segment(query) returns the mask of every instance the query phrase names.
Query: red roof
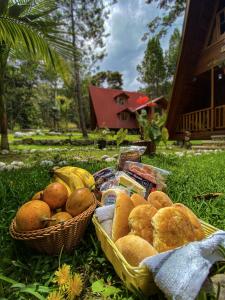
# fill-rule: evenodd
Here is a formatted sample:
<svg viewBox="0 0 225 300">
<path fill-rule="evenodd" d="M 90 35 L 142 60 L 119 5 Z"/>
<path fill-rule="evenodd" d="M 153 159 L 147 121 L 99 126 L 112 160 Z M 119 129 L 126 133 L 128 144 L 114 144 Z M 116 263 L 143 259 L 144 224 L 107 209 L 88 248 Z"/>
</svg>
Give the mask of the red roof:
<svg viewBox="0 0 225 300">
<path fill-rule="evenodd" d="M 97 126 L 101 128 L 103 127 L 112 128 L 136 128 L 137 126 L 135 118 L 128 120 L 122 120 L 118 117 L 118 113 L 123 112 L 121 111 L 128 110 L 134 112 L 140 105 L 136 100 L 141 96 L 146 96 L 142 93 L 124 91 L 116 89 L 101 88 L 94 86 L 90 86 L 89 89 L 90 96 L 94 109 L 97 121 Z M 115 98 L 123 93 L 128 96 L 127 100 L 124 104 L 120 104 L 116 103 Z"/>
</svg>

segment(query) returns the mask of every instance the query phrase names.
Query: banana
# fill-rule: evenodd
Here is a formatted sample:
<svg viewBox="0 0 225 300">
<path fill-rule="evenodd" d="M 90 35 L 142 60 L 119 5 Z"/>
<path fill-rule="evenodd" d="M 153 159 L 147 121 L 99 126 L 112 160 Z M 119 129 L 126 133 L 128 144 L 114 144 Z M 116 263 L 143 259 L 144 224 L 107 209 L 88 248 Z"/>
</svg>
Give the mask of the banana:
<svg viewBox="0 0 225 300">
<path fill-rule="evenodd" d="M 68 196 L 70 196 L 71 192 L 71 190 L 67 183 L 62 180 L 61 178 L 56 175 L 54 175 L 54 181 L 57 182 L 61 183 L 62 184 L 66 187 L 68 192 Z"/>
<path fill-rule="evenodd" d="M 85 187 L 82 181 L 79 176 L 73 173 L 71 173 L 69 179 L 69 186 L 71 187 L 72 191 L 77 190 L 75 189 L 83 188 Z"/>
<path fill-rule="evenodd" d="M 95 187 L 95 182 L 94 178 L 87 170 L 80 168 L 78 168 L 74 167 L 74 169 L 73 173 L 79 176 L 83 183 L 85 187 L 86 187 L 90 189 L 94 189 Z"/>
<path fill-rule="evenodd" d="M 55 175 L 65 182 L 68 185 L 71 190 L 72 191 L 73 191 L 77 189 L 85 187 L 82 181 L 79 176 L 73 173 L 67 169 L 61 170 L 61 168 L 56 170 L 55 171 Z"/>
<path fill-rule="evenodd" d="M 77 167 L 69 166 L 66 166 L 58 168 L 54 171 L 57 172 L 62 172 L 69 173 L 73 172 L 76 168 Z"/>
</svg>

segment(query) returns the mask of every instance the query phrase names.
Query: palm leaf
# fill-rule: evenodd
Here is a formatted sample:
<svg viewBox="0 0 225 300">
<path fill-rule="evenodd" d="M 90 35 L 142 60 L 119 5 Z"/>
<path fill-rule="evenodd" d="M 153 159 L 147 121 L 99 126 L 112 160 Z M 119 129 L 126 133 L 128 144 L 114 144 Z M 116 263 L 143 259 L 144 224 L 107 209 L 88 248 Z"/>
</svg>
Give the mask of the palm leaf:
<svg viewBox="0 0 225 300">
<path fill-rule="evenodd" d="M 12 48 L 24 46 L 33 56 L 37 56 L 44 60 L 47 64 L 52 63 L 54 66 L 54 59 L 59 55 L 66 57 L 71 57 L 72 51 L 70 44 L 65 42 L 61 39 L 58 41 L 52 37 L 39 32 L 35 28 L 15 19 L 3 16 L 0 16 L 0 41 L 3 41 Z"/>
</svg>

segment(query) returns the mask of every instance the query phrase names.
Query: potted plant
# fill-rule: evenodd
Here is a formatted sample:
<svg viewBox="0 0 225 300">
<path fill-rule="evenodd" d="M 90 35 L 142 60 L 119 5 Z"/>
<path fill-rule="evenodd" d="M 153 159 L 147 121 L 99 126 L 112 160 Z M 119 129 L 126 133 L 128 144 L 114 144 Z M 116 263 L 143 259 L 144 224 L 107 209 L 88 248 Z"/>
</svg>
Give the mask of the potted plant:
<svg viewBox="0 0 225 300">
<path fill-rule="evenodd" d="M 148 154 L 153 154 L 156 152 L 156 148 L 160 141 L 162 141 L 166 144 L 168 140 L 169 137 L 167 128 L 164 125 L 166 120 L 166 116 L 165 114 L 161 115 L 157 113 L 154 114 L 153 118 L 149 118 L 147 113 L 146 110 L 141 110 L 141 113 L 136 113 L 137 119 L 139 126 L 141 138 L 141 141 L 134 143 L 140 145 L 144 146 L 143 145 L 147 147 L 146 152 Z"/>
<path fill-rule="evenodd" d="M 127 136 L 128 132 L 128 130 L 123 128 L 119 128 L 121 129 L 117 132 L 116 137 L 116 144 L 118 148 L 122 143 L 123 143 Z"/>
<path fill-rule="evenodd" d="M 104 129 L 99 129 L 98 132 L 98 138 L 97 142 L 98 146 L 99 149 L 103 149 L 106 148 L 107 142 L 107 137 L 109 133 L 109 129 L 107 128 L 102 128 Z"/>
</svg>

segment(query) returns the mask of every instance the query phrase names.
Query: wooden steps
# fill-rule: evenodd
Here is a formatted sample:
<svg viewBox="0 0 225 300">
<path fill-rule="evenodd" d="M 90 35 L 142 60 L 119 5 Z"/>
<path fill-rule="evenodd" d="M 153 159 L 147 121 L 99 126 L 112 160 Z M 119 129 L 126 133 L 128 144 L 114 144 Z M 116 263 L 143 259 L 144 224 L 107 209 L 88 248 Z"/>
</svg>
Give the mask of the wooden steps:
<svg viewBox="0 0 225 300">
<path fill-rule="evenodd" d="M 192 149 L 196 151 L 213 150 L 225 150 L 225 135 L 212 135 L 211 138 L 211 140 L 206 140 L 202 141 L 201 145 L 194 145 L 193 144 Z"/>
</svg>

